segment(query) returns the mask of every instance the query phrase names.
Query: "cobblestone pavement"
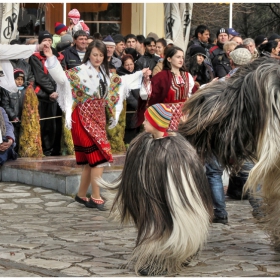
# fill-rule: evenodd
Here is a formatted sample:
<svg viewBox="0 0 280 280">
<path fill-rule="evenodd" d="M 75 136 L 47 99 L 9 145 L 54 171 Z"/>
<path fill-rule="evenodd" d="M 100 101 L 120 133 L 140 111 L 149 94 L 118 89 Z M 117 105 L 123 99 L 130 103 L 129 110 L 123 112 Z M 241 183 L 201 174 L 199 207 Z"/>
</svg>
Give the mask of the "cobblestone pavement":
<svg viewBox="0 0 280 280">
<path fill-rule="evenodd" d="M 88 276 L 97 277 L 132 277 L 136 276 L 132 268 L 121 268 L 121 265 L 125 264 L 135 244 L 136 230 L 132 227 L 122 227 L 107 219 L 108 212 L 101 212 L 96 209 L 89 209 L 75 202 L 72 197 L 60 194 L 51 190 L 15 183 L 0 182 L 0 276 L 5 277 L 39 277 L 43 276 L 52 277 Z M 227 209 L 229 213 L 229 225 L 212 224 L 208 242 L 198 258 L 194 261 L 179 274 L 170 276 L 179 277 L 215 277 L 219 276 L 240 277 L 280 276 L 280 252 L 276 252 L 270 244 L 269 239 L 251 214 L 251 208 L 247 200 L 243 201 L 227 200 Z"/>
</svg>

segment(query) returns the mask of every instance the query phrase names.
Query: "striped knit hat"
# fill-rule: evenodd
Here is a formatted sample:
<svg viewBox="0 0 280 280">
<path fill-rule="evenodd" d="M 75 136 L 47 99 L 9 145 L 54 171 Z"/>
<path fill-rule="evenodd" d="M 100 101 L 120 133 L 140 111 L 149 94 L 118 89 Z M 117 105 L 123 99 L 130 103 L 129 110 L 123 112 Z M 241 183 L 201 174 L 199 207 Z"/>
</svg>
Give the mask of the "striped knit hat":
<svg viewBox="0 0 280 280">
<path fill-rule="evenodd" d="M 80 18 L 80 14 L 78 10 L 76 9 L 72 9 L 68 14 L 68 18 L 72 19 L 72 20 L 75 25 L 79 22 Z"/>
<path fill-rule="evenodd" d="M 62 23 L 58 22 L 56 22 L 55 25 L 55 32 L 58 36 L 59 35 L 62 33 L 60 32 L 67 31 L 68 28 Z"/>
<path fill-rule="evenodd" d="M 171 110 L 168 108 L 167 108 L 165 104 L 159 103 L 151 106 L 146 110 L 144 115 L 145 115 L 146 118 L 153 127 L 162 132 L 165 132 L 168 128 L 169 127 L 172 116 Z"/>
</svg>

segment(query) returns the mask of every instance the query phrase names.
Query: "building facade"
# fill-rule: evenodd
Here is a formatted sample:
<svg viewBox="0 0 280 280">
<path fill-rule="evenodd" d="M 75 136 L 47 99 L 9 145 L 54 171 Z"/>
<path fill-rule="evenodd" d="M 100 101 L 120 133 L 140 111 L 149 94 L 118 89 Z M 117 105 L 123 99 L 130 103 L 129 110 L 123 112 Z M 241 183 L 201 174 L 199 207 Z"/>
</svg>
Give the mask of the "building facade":
<svg viewBox="0 0 280 280">
<path fill-rule="evenodd" d="M 40 3 L 26 3 L 24 4 L 20 4 L 20 9 L 18 21 L 18 26 L 19 34 L 21 39 L 37 36 L 40 26 L 42 30 L 47 29 L 50 33 L 54 33 L 55 22 L 61 22 L 68 26 L 69 22 L 67 15 L 70 10 L 75 8 L 80 11 L 81 17 L 89 27 L 91 35 L 98 31 L 102 35 L 109 35 L 120 34 L 125 35 L 131 33 L 137 35 L 142 34 L 146 37 L 149 32 L 154 32 L 160 37 L 165 37 L 164 28 L 164 3 L 50 3 L 44 4 Z"/>
</svg>

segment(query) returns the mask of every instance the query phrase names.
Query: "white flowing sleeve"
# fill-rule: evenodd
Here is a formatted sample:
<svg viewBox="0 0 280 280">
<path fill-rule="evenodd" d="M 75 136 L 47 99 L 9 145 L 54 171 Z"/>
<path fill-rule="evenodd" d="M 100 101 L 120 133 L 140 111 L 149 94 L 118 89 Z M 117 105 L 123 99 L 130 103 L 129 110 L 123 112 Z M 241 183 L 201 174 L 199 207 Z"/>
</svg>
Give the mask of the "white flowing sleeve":
<svg viewBox="0 0 280 280">
<path fill-rule="evenodd" d="M 118 123 L 119 117 L 123 109 L 123 104 L 124 100 L 128 97 L 130 90 L 135 89 L 141 88 L 143 73 L 142 71 L 138 71 L 133 74 L 129 74 L 127 75 L 121 76 L 121 85 L 119 91 L 119 100 L 116 105 L 116 120 Z"/>
<path fill-rule="evenodd" d="M 58 97 L 57 101 L 63 112 L 65 112 L 65 119 L 66 127 L 70 129 L 71 129 L 71 123 L 72 105 L 73 103 L 71 87 L 69 82 L 63 69 L 56 56 L 53 56 L 46 59 L 45 65 L 49 72 L 49 73 L 57 84 L 57 87 L 56 92 L 58 93 Z"/>
<path fill-rule="evenodd" d="M 142 100 L 147 100 L 150 95 L 151 95 L 152 89 L 151 81 L 150 81 L 147 83 L 143 82 L 140 89 L 140 96 Z"/>
<path fill-rule="evenodd" d="M 189 98 L 192 94 L 192 90 L 194 86 L 194 80 L 191 74 L 189 73 L 188 72 L 189 82 Z"/>
<path fill-rule="evenodd" d="M 0 60 L 4 60 L 19 59 L 25 59 L 31 56 L 36 50 L 37 45 L 16 45 L 0 44 Z"/>
</svg>

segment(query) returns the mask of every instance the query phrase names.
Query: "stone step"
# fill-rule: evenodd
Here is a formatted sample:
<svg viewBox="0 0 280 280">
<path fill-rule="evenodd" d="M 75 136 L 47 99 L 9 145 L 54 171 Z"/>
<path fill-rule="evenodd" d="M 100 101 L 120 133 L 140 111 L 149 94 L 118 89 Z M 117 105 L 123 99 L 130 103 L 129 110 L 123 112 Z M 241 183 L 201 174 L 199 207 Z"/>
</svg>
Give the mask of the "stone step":
<svg viewBox="0 0 280 280">
<path fill-rule="evenodd" d="M 0 170 L 0 180 L 6 182 L 17 182 L 50 189 L 57 191 L 63 194 L 72 195 L 77 193 L 83 166 L 76 165 L 75 156 L 60 156 L 56 157 L 30 158 L 19 158 L 14 161 L 12 160 L 5 163 Z M 116 154 L 112 156 L 114 160 L 110 167 L 105 167 L 102 178 L 106 181 L 111 182 L 119 176 L 122 170 L 125 159 L 125 154 Z"/>
</svg>

